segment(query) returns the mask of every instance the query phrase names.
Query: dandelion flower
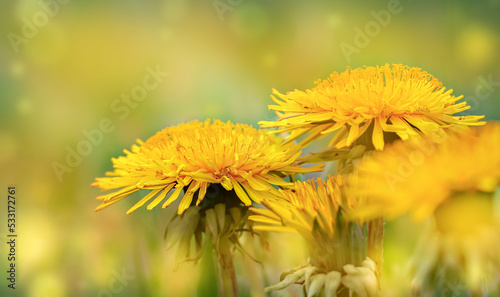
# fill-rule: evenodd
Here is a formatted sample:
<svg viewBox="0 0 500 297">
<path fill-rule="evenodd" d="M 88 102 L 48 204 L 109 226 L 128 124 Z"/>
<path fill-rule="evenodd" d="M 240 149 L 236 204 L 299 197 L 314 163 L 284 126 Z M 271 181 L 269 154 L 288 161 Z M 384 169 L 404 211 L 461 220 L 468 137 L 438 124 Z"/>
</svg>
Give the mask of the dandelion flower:
<svg viewBox="0 0 500 297">
<path fill-rule="evenodd" d="M 138 145 L 133 145 L 131 151 L 124 150 L 125 156 L 112 159 L 115 171 L 106 173 L 107 177 L 99 178 L 91 185 L 103 189 L 116 191 L 96 197 L 104 202 L 95 209 L 100 210 L 140 190 L 151 190 L 148 194 L 127 211 L 128 215 L 148 202 L 147 210 L 151 210 L 163 201 L 169 192 L 174 191 L 163 204 L 164 209 L 184 194 L 178 208 L 178 214 L 182 214 L 190 205 L 200 205 L 204 200 L 210 185 L 219 185 L 227 191 L 233 191 L 245 206 L 251 205 L 252 200 L 258 203 L 265 197 L 279 192 L 272 186 L 290 186 L 279 175 L 321 171 L 321 166 L 306 168 L 295 166 L 294 162 L 300 154 L 297 147 L 292 144 L 285 144 L 278 138 L 244 124 L 225 123 L 217 120 L 212 123 L 208 120 L 204 122 L 193 121 L 164 129 L 144 142 L 137 140 Z M 205 204 L 214 204 L 215 201 L 206 201 Z"/>
<path fill-rule="evenodd" d="M 383 215 L 390 220 L 409 212 L 418 222 L 432 215 L 440 205 L 446 204 L 458 193 L 473 193 L 478 192 L 493 193 L 500 183 L 500 128 L 500 124 L 489 124 L 481 129 L 473 129 L 462 135 L 434 136 L 423 139 L 416 139 L 406 142 L 396 142 L 385 150 L 364 159 L 358 167 L 359 176 L 357 185 L 355 189 L 357 193 L 366 197 L 367 202 L 363 207 L 356 209 L 363 218 L 373 218 Z"/>
<path fill-rule="evenodd" d="M 299 143 L 302 147 L 337 130 L 328 147 L 342 148 L 350 146 L 361 138 L 360 142 L 371 149 L 382 150 L 385 142 L 400 138 L 404 140 L 414 136 L 431 134 L 441 130 L 459 130 L 465 126 L 485 124 L 477 121 L 485 116 L 455 116 L 453 115 L 470 108 L 465 102 L 456 103 L 464 96 L 453 97 L 451 89 L 447 90 L 435 77 L 420 69 L 399 64 L 387 65 L 382 66 L 348 69 L 342 73 L 333 72 L 329 79 L 316 81 L 316 87 L 303 91 L 297 90 L 283 95 L 274 89 L 272 99 L 278 105 L 270 105 L 269 109 L 277 111 L 278 121 L 263 121 L 259 123 L 264 127 L 277 127 L 279 132 L 289 132 L 288 141 L 293 141 L 304 135 L 310 134 Z"/>
<path fill-rule="evenodd" d="M 280 192 L 273 186 L 290 186 L 294 184 L 284 181 L 281 176 L 322 170 L 322 165 L 303 168 L 293 164 L 301 153 L 294 144 L 284 143 L 282 139 L 247 125 L 208 120 L 204 122 L 195 121 L 164 129 L 144 142 L 137 140 L 138 145 L 133 145 L 131 151 L 124 150 L 126 156 L 112 158 L 114 171 L 106 173 L 108 177 L 97 178 L 92 186 L 114 191 L 96 198 L 104 202 L 95 209 L 100 210 L 140 190 L 150 190 L 145 196 L 127 211 L 127 215 L 149 202 L 147 209 L 151 210 L 163 201 L 163 209 L 180 198 L 177 214 L 168 225 L 165 234 L 168 244 L 178 245 L 178 255 L 184 256 L 183 261 L 196 261 L 200 259 L 205 241 L 212 245 L 218 264 L 219 295 L 228 297 L 237 295 L 237 286 L 232 254 L 234 247 L 242 249 L 238 240 L 242 230 L 247 229 L 248 208 L 253 201 L 259 203 L 267 197 L 273 197 Z M 193 241 L 195 246 L 195 254 L 192 254 Z"/>
<path fill-rule="evenodd" d="M 420 221 L 430 217 L 432 225 L 415 255 L 416 271 L 416 283 L 422 285 L 425 279 L 439 268 L 458 274 L 469 289 L 476 291 L 482 286 L 493 285 L 499 281 L 500 268 L 500 219 L 494 211 L 494 196 L 500 184 L 500 123 L 491 123 L 481 128 L 472 129 L 461 135 L 450 135 L 446 137 L 397 142 L 386 148 L 384 152 L 376 153 L 362 161 L 358 168 L 360 180 L 352 185 L 352 190 L 366 199 L 366 203 L 356 210 L 356 216 L 365 219 L 381 216 L 391 219 L 410 213 L 415 220 Z"/>
<path fill-rule="evenodd" d="M 347 193 L 346 185 L 343 176 L 330 177 L 325 181 L 320 179 L 297 182 L 293 188 L 280 191 L 285 199 L 267 199 L 262 202 L 268 209 L 251 208 L 252 215 L 248 219 L 260 224 L 252 228 L 256 230 L 299 233 L 307 243 L 310 257 L 307 265 L 296 268 L 283 274 L 281 282 L 266 289 L 267 291 L 282 289 L 292 284 L 304 282 L 305 290 L 308 296 L 337 296 L 337 293 L 345 289 L 360 296 L 378 296 L 378 282 L 377 269 L 375 263 L 367 257 L 365 227 L 356 222 L 345 222 L 343 212 L 356 208 L 360 201 Z"/>
</svg>

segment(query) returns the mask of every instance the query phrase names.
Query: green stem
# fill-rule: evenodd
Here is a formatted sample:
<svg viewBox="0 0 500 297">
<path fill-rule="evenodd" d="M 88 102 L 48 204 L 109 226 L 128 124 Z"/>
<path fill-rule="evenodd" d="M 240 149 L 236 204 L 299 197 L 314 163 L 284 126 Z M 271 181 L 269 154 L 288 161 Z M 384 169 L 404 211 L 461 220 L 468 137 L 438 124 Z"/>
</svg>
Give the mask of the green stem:
<svg viewBox="0 0 500 297">
<path fill-rule="evenodd" d="M 233 258 L 232 254 L 230 249 L 232 244 L 228 237 L 223 237 L 219 238 L 219 239 L 215 254 L 217 258 L 219 273 L 219 296 L 228 297 L 233 297 L 238 296 L 237 289 L 237 281 L 234 267 Z"/>
<path fill-rule="evenodd" d="M 380 289 L 380 282 L 382 269 L 383 259 L 383 246 L 384 224 L 384 218 L 378 218 L 373 220 L 368 223 L 368 247 L 367 256 L 371 259 L 376 263 L 377 267 L 379 287 Z"/>
<path fill-rule="evenodd" d="M 213 285 L 218 282 L 218 278 L 216 273 L 213 272 L 217 270 L 216 262 L 216 257 L 212 256 L 214 253 L 213 248 L 211 244 L 211 239 L 209 235 L 205 239 L 205 243 L 203 246 L 203 253 L 200 264 L 201 268 L 201 273 L 198 281 L 197 296 L 217 296 L 218 294 L 217 287 Z"/>
</svg>

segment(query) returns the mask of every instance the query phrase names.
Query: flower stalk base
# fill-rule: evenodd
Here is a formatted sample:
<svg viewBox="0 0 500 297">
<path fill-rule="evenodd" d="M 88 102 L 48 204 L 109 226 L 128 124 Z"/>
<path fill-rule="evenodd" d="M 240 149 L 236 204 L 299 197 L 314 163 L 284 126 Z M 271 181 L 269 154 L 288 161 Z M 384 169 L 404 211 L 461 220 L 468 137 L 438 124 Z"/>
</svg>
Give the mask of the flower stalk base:
<svg viewBox="0 0 500 297">
<path fill-rule="evenodd" d="M 218 246 L 214 255 L 218 264 L 219 286 L 219 296 L 227 297 L 231 297 L 238 296 L 237 283 L 233 260 L 233 256 L 231 250 L 232 243 L 228 238 L 220 238 L 218 241 Z"/>
</svg>

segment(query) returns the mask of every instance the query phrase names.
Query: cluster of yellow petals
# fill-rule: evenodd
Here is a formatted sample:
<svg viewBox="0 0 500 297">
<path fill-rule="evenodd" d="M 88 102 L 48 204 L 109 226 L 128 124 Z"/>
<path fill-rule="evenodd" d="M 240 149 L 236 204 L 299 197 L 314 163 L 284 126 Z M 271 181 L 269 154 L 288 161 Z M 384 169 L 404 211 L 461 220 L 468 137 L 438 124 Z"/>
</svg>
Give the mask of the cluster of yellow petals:
<svg viewBox="0 0 500 297">
<path fill-rule="evenodd" d="M 330 176 L 325 180 L 320 178 L 312 179 L 302 182 L 296 182 L 293 188 L 280 190 L 284 199 L 266 199 L 262 203 L 268 209 L 256 208 L 250 208 L 255 215 L 250 216 L 249 219 L 260 224 L 253 227 L 256 230 L 297 233 L 301 235 L 310 243 L 317 241 L 314 232 L 319 231 L 326 237 L 332 239 L 334 236 L 335 224 L 340 205 L 347 209 L 356 208 L 360 201 L 353 196 L 346 193 L 346 182 L 343 176 Z"/>
<path fill-rule="evenodd" d="M 341 276 L 343 269 L 346 273 L 354 265 L 359 266 L 366 260 L 371 263 L 370 267 L 377 267 L 371 259 L 367 259 L 363 227 L 356 222 L 350 223 L 346 221 L 346 216 L 363 202 L 349 193 L 346 181 L 355 180 L 355 175 L 346 176 L 339 175 L 337 176 L 328 176 L 325 180 L 320 178 L 312 179 L 302 182 L 296 182 L 293 188 L 281 190 L 283 198 L 267 199 L 262 202 L 266 209 L 253 207 L 249 209 L 253 214 L 248 219 L 257 223 L 252 227 L 254 230 L 297 233 L 301 235 L 307 244 L 309 251 L 308 265 L 286 272 L 287 277 L 277 284 L 266 289 L 269 290 L 278 290 L 298 281 L 304 277 L 307 296 L 315 296 L 311 287 L 318 287 L 315 285 L 308 286 L 308 282 L 318 282 L 319 286 L 317 290 L 325 284 L 325 296 L 335 296 L 341 280 L 345 287 L 354 288 L 349 283 L 350 276 L 345 279 Z M 367 270 L 370 279 L 375 281 L 375 289 L 377 281 L 375 273 L 376 268 Z"/>
<path fill-rule="evenodd" d="M 382 150 L 384 146 L 384 133 L 395 133 L 403 140 L 416 136 L 431 134 L 443 129 L 459 129 L 464 125 L 481 125 L 485 123 L 477 122 L 485 116 L 453 116 L 454 114 L 471 108 L 464 102 L 457 103 L 463 96 L 453 97 L 451 89 L 447 90 L 435 77 L 420 69 L 399 64 L 381 66 L 349 69 L 342 73 L 333 72 L 329 79 L 316 81 L 316 87 L 304 91 L 296 90 L 287 94 L 282 94 L 275 90 L 272 91 L 278 98 L 271 96 L 277 105 L 270 105 L 269 109 L 277 111 L 279 117 L 278 121 L 262 121 L 258 123 L 266 128 L 275 127 L 279 128 L 279 132 L 290 132 L 288 140 L 292 141 L 309 134 L 299 145 L 304 146 L 314 140 L 336 131 L 336 135 L 331 139 L 329 145 L 338 148 L 348 147 L 364 133 L 371 133 L 371 139 L 375 149 Z"/>
<path fill-rule="evenodd" d="M 147 207 L 149 211 L 163 201 L 169 192 L 174 191 L 163 204 L 164 209 L 181 196 L 181 192 L 186 191 L 178 207 L 178 214 L 183 213 L 193 202 L 193 196 L 197 193 L 196 206 L 204 199 L 210 184 L 221 184 L 227 192 L 233 190 L 245 205 L 251 205 L 251 201 L 259 202 L 264 198 L 279 194 L 278 190 L 272 185 L 283 186 L 294 185 L 283 180 L 279 175 L 320 171 L 324 165 L 305 168 L 293 165 L 300 153 L 298 147 L 291 143 L 284 143 L 282 139 L 247 125 L 208 120 L 204 122 L 195 121 L 167 128 L 159 132 L 145 142 L 138 140 L 138 145 L 133 145 L 131 151 L 124 150 L 126 155 L 112 159 L 114 171 L 106 173 L 107 177 L 96 179 L 92 186 L 107 190 L 120 189 L 114 192 L 100 196 L 96 199 L 104 201 L 96 210 L 104 208 L 142 189 L 151 191 L 126 213 L 130 213 L 153 199 Z"/>
<path fill-rule="evenodd" d="M 391 219 L 410 212 L 416 220 L 421 220 L 434 213 L 439 206 L 461 193 L 494 193 L 500 183 L 500 127 L 500 123 L 488 123 L 485 127 L 475 128 L 458 135 L 438 135 L 424 139 L 416 139 L 404 142 L 399 141 L 386 148 L 383 152 L 378 152 L 364 159 L 359 166 L 359 177 L 358 182 L 352 185 L 352 190 L 366 198 L 366 204 L 357 210 L 360 216 L 368 219 L 381 216 Z"/>
</svg>

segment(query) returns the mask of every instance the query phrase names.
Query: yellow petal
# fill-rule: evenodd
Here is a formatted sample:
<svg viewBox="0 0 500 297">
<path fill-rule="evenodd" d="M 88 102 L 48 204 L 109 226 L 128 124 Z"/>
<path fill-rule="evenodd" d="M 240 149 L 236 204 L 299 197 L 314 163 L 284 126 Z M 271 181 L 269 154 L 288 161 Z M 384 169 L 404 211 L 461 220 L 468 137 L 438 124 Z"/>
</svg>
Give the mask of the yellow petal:
<svg viewBox="0 0 500 297">
<path fill-rule="evenodd" d="M 349 146 L 360 136 L 359 133 L 359 125 L 352 125 L 350 129 L 349 134 L 348 136 L 346 145 Z"/>
<path fill-rule="evenodd" d="M 379 150 L 383 150 L 384 146 L 384 138 L 383 131 L 380 124 L 378 117 L 374 122 L 374 126 L 372 138 L 373 146 L 374 144 L 375 149 Z"/>
<path fill-rule="evenodd" d="M 294 228 L 283 226 L 276 226 L 260 225 L 256 225 L 251 228 L 254 230 L 261 231 L 278 232 L 297 233 L 298 233 Z"/>
<path fill-rule="evenodd" d="M 230 179 L 228 177 L 224 176 L 222 176 L 221 180 L 221 184 L 227 191 L 231 191 L 233 188 L 233 186 Z"/>
<path fill-rule="evenodd" d="M 175 185 L 175 184 L 172 183 L 164 189 L 163 190 L 147 207 L 148 210 L 152 210 L 155 207 L 162 201 Z"/>
<path fill-rule="evenodd" d="M 172 203 L 178 198 L 180 194 L 183 189 L 183 186 L 178 184 L 175 190 L 167 200 L 162 206 L 162 208 L 166 208 L 167 207 Z"/>
<path fill-rule="evenodd" d="M 281 225 L 281 220 L 276 220 L 263 216 L 256 215 L 252 215 L 248 217 L 248 219 L 255 222 L 267 224 L 274 225 Z"/>
<path fill-rule="evenodd" d="M 193 181 L 188 188 L 184 196 L 179 205 L 178 210 L 178 214 L 182 214 L 190 205 L 192 201 L 194 193 L 199 189 L 200 185 L 200 183 Z"/>
<path fill-rule="evenodd" d="M 245 174 L 247 175 L 243 175 L 243 176 L 253 188 L 259 191 L 265 191 L 270 190 L 271 186 L 264 180 L 258 176 L 253 177 L 251 174 Z"/>
<path fill-rule="evenodd" d="M 198 206 L 204 198 L 206 194 L 209 183 L 205 182 L 203 182 L 202 184 L 201 182 L 200 189 L 198 195 L 198 200 L 197 198 L 196 205 Z"/>
<path fill-rule="evenodd" d="M 190 193 L 186 192 L 181 201 L 178 208 L 177 214 L 182 214 L 190 205 L 192 201 L 194 192 L 193 194 L 192 192 Z"/>
<path fill-rule="evenodd" d="M 233 179 L 235 178 L 230 177 L 229 179 L 231 180 L 232 184 L 237 195 L 240 199 L 246 206 L 250 206 L 251 205 L 251 201 L 247 194 L 236 180 Z"/>
<path fill-rule="evenodd" d="M 126 212 L 126 214 L 130 214 L 131 213 L 143 205 L 150 200 L 159 193 L 162 189 L 157 189 L 153 190 L 144 197 L 132 207 Z"/>
</svg>

